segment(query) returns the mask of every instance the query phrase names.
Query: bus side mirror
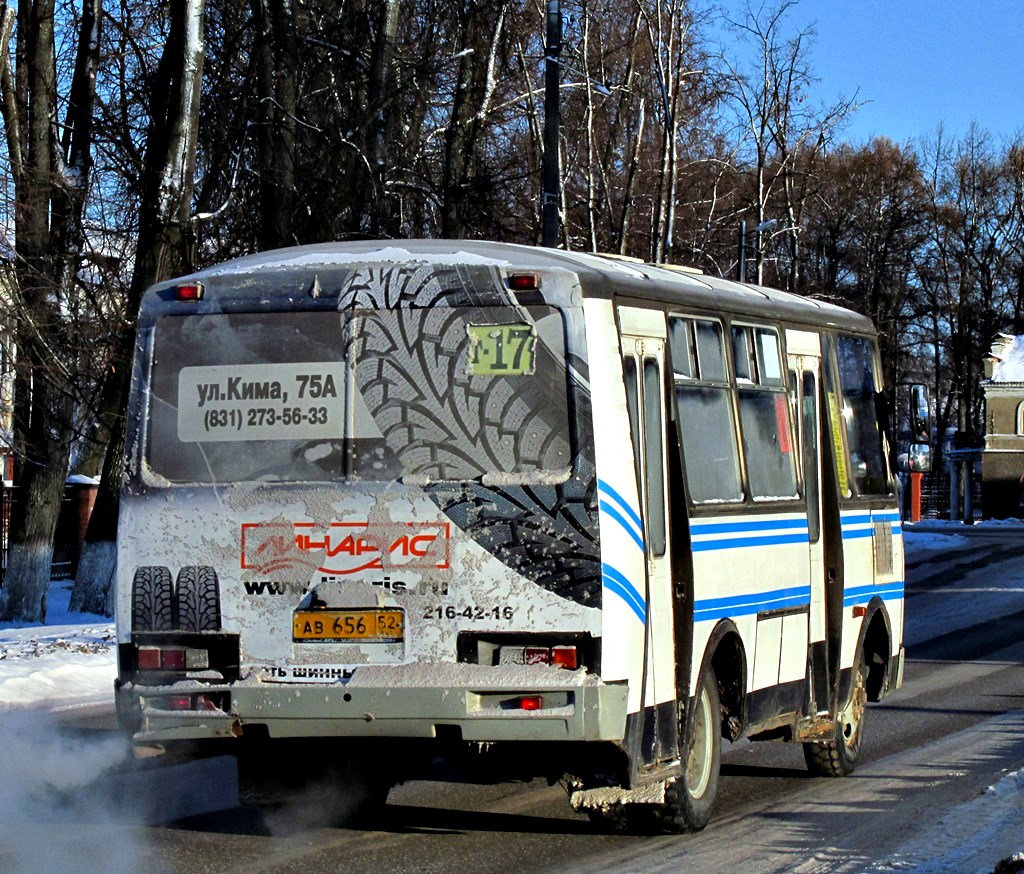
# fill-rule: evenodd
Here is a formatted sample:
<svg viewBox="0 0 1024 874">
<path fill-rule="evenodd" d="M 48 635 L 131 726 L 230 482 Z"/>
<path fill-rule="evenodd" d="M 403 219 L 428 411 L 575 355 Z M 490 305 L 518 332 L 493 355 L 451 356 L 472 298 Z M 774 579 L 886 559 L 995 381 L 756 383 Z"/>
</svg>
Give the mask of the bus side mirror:
<svg viewBox="0 0 1024 874">
<path fill-rule="evenodd" d="M 910 408 L 911 424 L 914 440 L 923 443 L 930 443 L 931 437 L 931 419 L 929 399 L 927 387 L 921 384 L 913 384 L 911 388 L 911 401 Z"/>
<path fill-rule="evenodd" d="M 932 465 L 931 446 L 928 444 L 920 444 L 916 443 L 909 446 L 909 468 L 910 472 L 919 473 L 925 473 L 931 471 Z"/>
</svg>

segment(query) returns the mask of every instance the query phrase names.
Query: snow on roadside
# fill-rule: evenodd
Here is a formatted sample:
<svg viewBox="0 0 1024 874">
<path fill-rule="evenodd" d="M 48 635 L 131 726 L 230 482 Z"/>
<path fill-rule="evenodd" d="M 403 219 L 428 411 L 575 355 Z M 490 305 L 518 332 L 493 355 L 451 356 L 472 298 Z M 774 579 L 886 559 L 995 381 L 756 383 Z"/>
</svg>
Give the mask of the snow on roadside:
<svg viewBox="0 0 1024 874">
<path fill-rule="evenodd" d="M 874 872 L 892 872 L 913 871 L 919 874 L 943 874 L 952 870 L 962 874 L 990 874 L 1001 859 L 1007 871 L 1024 870 L 1011 864 L 1024 844 L 1024 769 L 1007 774 L 977 797 L 950 809 L 924 832 L 912 838 L 887 860 L 877 862 L 867 870 Z M 970 536 L 960 533 L 966 527 L 959 521 L 929 520 L 919 525 L 907 524 L 903 526 L 906 559 L 922 558 L 930 551 L 953 549 L 970 546 Z M 1017 519 L 977 521 L 973 529 L 1021 529 L 1024 521 Z"/>
<path fill-rule="evenodd" d="M 114 625 L 111 618 L 88 614 L 69 613 L 72 582 L 68 581 L 53 581 L 48 592 L 48 624 L 0 623 L 0 712 L 43 707 L 50 708 L 73 704 L 113 701 L 113 683 L 116 676 L 116 653 Z"/>
<path fill-rule="evenodd" d="M 931 551 L 962 547 L 970 544 L 970 539 L 962 534 L 943 533 L 930 531 L 915 531 L 904 526 L 904 546 L 906 557 L 911 558 L 920 553 Z"/>
<path fill-rule="evenodd" d="M 923 833 L 910 840 L 888 859 L 874 864 L 866 870 L 873 872 L 890 872 L 913 871 L 917 874 L 943 874 L 954 871 L 958 874 L 991 874 L 1000 860 L 1008 860 L 1019 852 L 1024 839 L 1024 770 L 1009 772 L 996 783 L 988 787 L 977 797 L 950 808 Z"/>
<path fill-rule="evenodd" d="M 984 530 L 1017 530 L 1024 529 L 1024 520 L 1012 518 L 995 520 L 980 520 L 969 526 L 965 526 L 963 522 L 939 519 L 931 519 L 916 523 L 903 523 L 903 528 L 905 553 L 908 559 L 914 558 L 925 552 L 966 547 L 972 543 L 969 535 L 960 532 Z"/>
</svg>

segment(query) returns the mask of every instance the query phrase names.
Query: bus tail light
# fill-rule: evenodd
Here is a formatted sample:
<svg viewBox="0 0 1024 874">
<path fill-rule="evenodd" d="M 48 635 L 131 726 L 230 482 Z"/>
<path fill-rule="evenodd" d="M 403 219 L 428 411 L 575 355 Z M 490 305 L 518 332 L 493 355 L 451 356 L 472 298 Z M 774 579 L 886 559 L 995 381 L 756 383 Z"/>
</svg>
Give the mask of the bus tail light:
<svg viewBox="0 0 1024 874">
<path fill-rule="evenodd" d="M 137 665 L 140 670 L 159 670 L 161 666 L 161 651 L 158 647 L 148 646 L 143 646 L 138 648 L 137 661 Z"/>
<path fill-rule="evenodd" d="M 204 288 L 202 284 L 198 282 L 180 284 L 174 288 L 176 301 L 199 301 L 203 299 L 204 295 Z"/>
<path fill-rule="evenodd" d="M 538 695 L 525 695 L 518 698 L 518 709 L 526 711 L 535 711 L 543 709 L 543 697 Z"/>
<path fill-rule="evenodd" d="M 546 647 L 528 647 L 523 648 L 523 663 L 527 665 L 533 665 L 542 664 L 547 665 L 551 663 L 550 653 L 550 649 Z"/>
<path fill-rule="evenodd" d="M 181 671 L 185 669 L 186 663 L 186 654 L 184 648 L 166 648 L 161 651 L 161 668 L 165 670 Z"/>
<path fill-rule="evenodd" d="M 540 287 L 540 278 L 537 273 L 529 272 L 513 273 L 508 276 L 508 285 L 511 291 L 537 291 Z"/>
<path fill-rule="evenodd" d="M 576 646 L 554 646 L 551 650 L 551 665 L 564 668 L 571 670 L 575 670 L 579 665 L 577 650 Z"/>
<path fill-rule="evenodd" d="M 210 664 L 208 650 L 191 647 L 181 647 L 139 646 L 137 653 L 137 666 L 139 670 L 183 671 L 202 670 L 208 669 Z"/>
<path fill-rule="evenodd" d="M 550 647 L 528 646 L 521 649 L 504 647 L 501 654 L 503 663 L 520 663 L 528 665 L 547 665 L 574 670 L 580 665 L 576 646 L 568 645 Z M 521 658 L 516 657 L 521 653 Z"/>
<path fill-rule="evenodd" d="M 230 709 L 229 700 L 226 693 L 215 693 L 203 694 L 180 694 L 160 696 L 147 700 L 147 705 L 159 710 L 180 712 L 184 711 L 217 712 L 225 713 Z"/>
</svg>

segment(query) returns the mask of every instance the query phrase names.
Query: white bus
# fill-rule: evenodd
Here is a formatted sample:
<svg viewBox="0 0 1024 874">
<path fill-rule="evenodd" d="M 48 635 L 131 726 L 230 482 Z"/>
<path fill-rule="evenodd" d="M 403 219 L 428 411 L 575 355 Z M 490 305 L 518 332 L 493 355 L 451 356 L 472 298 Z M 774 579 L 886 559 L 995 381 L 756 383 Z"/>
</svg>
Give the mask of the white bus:
<svg viewBox="0 0 1024 874">
<path fill-rule="evenodd" d="M 854 769 L 861 748 L 865 707 L 902 683 L 903 549 L 874 331 L 868 319 L 834 305 L 674 268 L 546 249 L 470 241 L 366 242 L 295 248 L 242 258 L 151 289 L 143 299 L 129 415 L 128 474 L 121 506 L 118 553 L 119 716 L 136 744 L 163 747 L 206 740 L 259 770 L 271 749 L 289 749 L 315 769 L 348 755 L 379 801 L 421 756 L 483 747 L 522 774 L 565 778 L 573 807 L 623 823 L 649 817 L 672 830 L 700 830 L 710 819 L 723 738 L 801 742 L 811 771 L 840 777 Z"/>
</svg>

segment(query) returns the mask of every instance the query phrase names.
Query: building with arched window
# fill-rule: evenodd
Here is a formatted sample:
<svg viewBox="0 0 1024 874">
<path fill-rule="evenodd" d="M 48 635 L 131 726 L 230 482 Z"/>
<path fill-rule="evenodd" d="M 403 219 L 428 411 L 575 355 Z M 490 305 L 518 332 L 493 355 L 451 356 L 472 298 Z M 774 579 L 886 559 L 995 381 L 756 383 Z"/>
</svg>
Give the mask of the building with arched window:
<svg viewBox="0 0 1024 874">
<path fill-rule="evenodd" d="M 1024 518 L 1024 335 L 1014 336 L 999 334 L 993 342 L 989 356 L 985 360 L 985 379 L 982 384 L 986 407 L 985 422 L 985 440 L 982 464 L 982 503 L 984 515 L 990 518 Z"/>
</svg>

